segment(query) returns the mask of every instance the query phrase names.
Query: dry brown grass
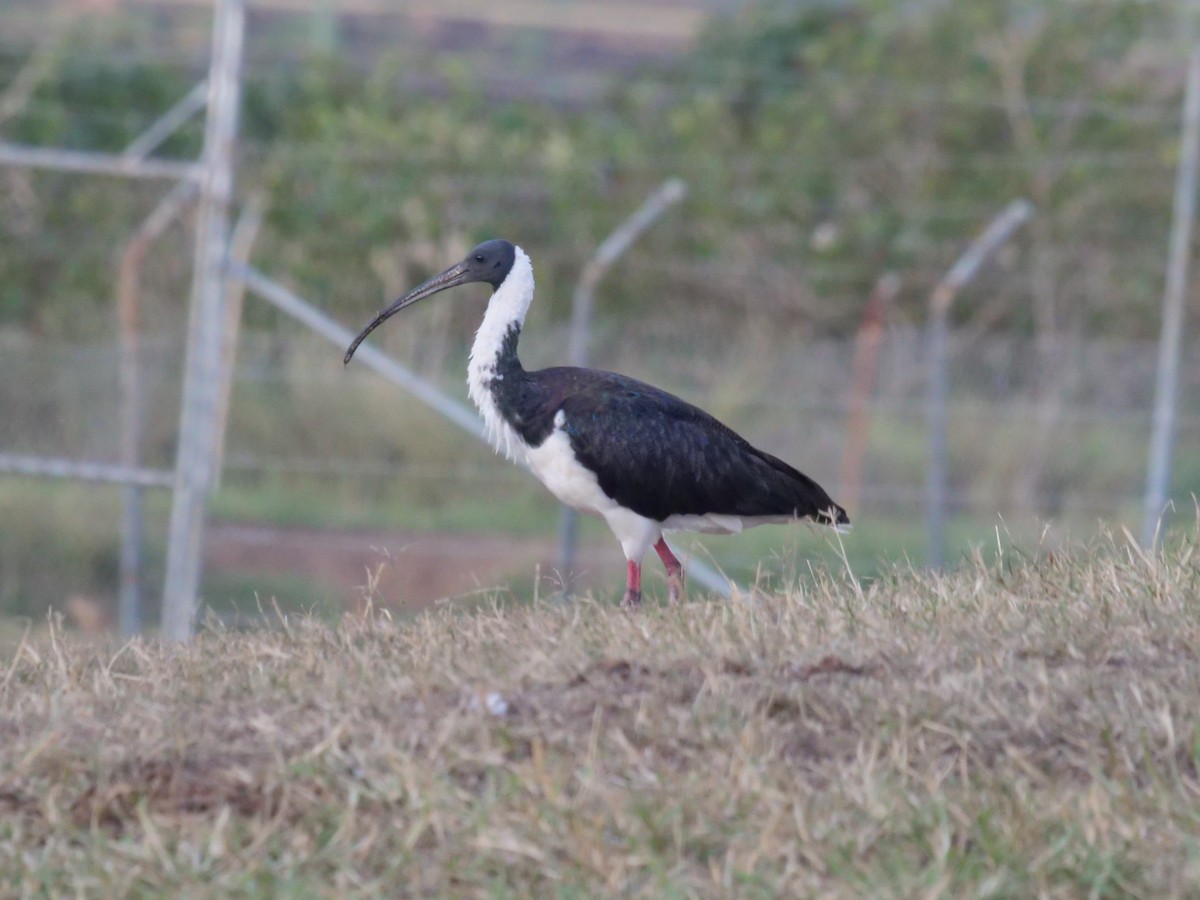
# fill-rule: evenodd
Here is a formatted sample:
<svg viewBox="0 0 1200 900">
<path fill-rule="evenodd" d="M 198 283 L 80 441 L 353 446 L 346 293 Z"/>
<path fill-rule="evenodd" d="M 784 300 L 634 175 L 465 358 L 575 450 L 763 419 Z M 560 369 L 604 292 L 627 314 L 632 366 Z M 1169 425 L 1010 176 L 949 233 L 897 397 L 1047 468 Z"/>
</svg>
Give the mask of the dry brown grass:
<svg viewBox="0 0 1200 900">
<path fill-rule="evenodd" d="M 405 624 L 370 615 L 333 626 L 295 617 L 255 634 L 211 630 L 184 649 L 139 642 L 106 651 L 56 631 L 46 641 L 26 641 L 0 672 L 0 892 L 7 894 L 361 896 L 1058 896 L 1189 895 L 1200 885 L 1200 555 L 1194 535 L 1160 555 L 1146 555 L 1124 538 L 1089 550 L 1031 560 L 1008 552 L 999 566 L 976 565 L 946 577 L 906 572 L 863 589 L 848 578 L 816 580 L 778 594 L 730 603 L 702 600 L 632 615 L 586 600 L 570 608 L 520 605 L 460 615 L 449 609 Z"/>
</svg>

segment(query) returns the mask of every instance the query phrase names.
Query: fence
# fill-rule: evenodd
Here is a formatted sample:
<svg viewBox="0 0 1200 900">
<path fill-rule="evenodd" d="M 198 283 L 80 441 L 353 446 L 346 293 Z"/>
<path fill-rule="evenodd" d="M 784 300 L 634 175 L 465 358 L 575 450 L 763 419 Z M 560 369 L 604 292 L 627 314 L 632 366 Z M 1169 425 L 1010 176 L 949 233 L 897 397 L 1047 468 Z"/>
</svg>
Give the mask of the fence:
<svg viewBox="0 0 1200 900">
<path fill-rule="evenodd" d="M 391 526 L 530 534 L 543 559 L 553 560 L 554 507 L 532 481 L 481 446 L 464 445 L 455 430 L 369 373 L 342 369 L 339 350 L 294 325 L 243 336 L 217 517 L 244 515 L 241 495 L 268 506 L 288 495 L 282 518 L 310 526 L 371 526 L 359 543 L 376 546 Z M 1055 535 L 1087 536 L 1104 522 L 1137 526 L 1157 350 L 1152 344 L 1088 338 L 1064 339 L 1055 349 L 1061 405 L 1042 461 L 1028 458 L 1038 420 L 1037 347 L 1023 337 L 989 336 L 964 343 L 950 333 L 949 534 L 953 547 L 994 543 L 997 525 L 1034 539 L 1047 522 Z M 827 485 L 836 497 L 853 347 L 841 340 L 762 342 L 762 335 L 660 334 L 600 334 L 592 352 L 598 363 L 657 382 L 700 404 Z M 107 461 L 119 459 L 119 349 L 112 345 L 69 345 L 8 333 L 0 342 L 0 445 L 7 453 Z M 893 327 L 884 334 L 877 387 L 870 403 L 864 486 L 846 549 L 861 573 L 869 571 L 877 554 L 923 560 L 922 500 L 926 453 L 924 339 L 920 331 Z M 116 591 L 117 520 L 103 511 L 116 500 L 66 501 L 63 487 L 6 477 L 0 480 L 1 610 L 33 613 L 35 595 L 57 601 L 73 593 L 108 598 Z M 140 360 L 148 385 L 141 456 L 148 467 L 170 465 L 181 374 L 180 335 L 143 341 Z M 1174 497 L 1200 490 L 1200 359 L 1185 360 Z M 696 553 L 743 577 L 751 577 L 764 548 L 797 542 L 802 556 L 819 551 L 820 541 L 767 529 L 759 537 L 716 540 Z M 605 586 L 616 552 L 610 536 L 594 529 L 583 536 L 593 585 Z M 451 358 L 442 370 L 424 373 L 451 396 L 465 395 L 460 358 Z M 368 574 L 358 570 L 345 583 L 320 585 L 330 603 L 352 601 Z M 213 575 L 246 606 L 253 606 L 254 581 L 222 581 L 219 565 Z M 547 356 L 568 343 L 566 329 L 538 333 L 538 345 Z M 150 527 L 149 565 L 157 574 L 164 556 L 160 533 Z M 470 542 L 456 546 L 462 569 L 473 568 Z M 493 565 L 479 577 L 526 578 L 530 572 L 499 573 Z M 150 506 L 151 525 L 165 523 L 162 502 Z M 84 568 L 63 562 L 72 553 L 90 561 Z M 455 522 L 443 518 L 446 508 L 461 510 Z M 307 554 L 316 553 L 311 532 L 305 534 Z M 1030 489 L 1028 466 L 1039 467 Z M 530 564 L 517 554 L 514 567 Z"/>
</svg>

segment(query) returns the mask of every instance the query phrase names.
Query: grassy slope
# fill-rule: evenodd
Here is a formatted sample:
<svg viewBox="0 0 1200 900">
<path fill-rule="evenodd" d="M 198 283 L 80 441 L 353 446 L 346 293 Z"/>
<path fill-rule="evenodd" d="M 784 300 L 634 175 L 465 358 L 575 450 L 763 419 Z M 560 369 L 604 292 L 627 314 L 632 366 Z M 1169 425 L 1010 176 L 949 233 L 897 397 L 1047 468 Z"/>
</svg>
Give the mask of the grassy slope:
<svg viewBox="0 0 1200 900">
<path fill-rule="evenodd" d="M 291 618 L 269 633 L 209 632 L 186 649 L 136 642 L 118 650 L 88 646 L 60 633 L 25 642 L 0 673 L 0 892 L 308 896 L 376 895 L 589 896 L 601 894 L 777 896 L 819 892 L 830 896 L 1184 894 L 1200 879 L 1200 557 L 1195 538 L 1152 558 L 1125 542 L 1033 561 L 1009 552 L 997 567 L 976 566 L 945 577 L 902 573 L 861 590 L 846 580 L 728 604 L 695 599 L 681 608 L 630 615 L 596 604 L 434 613 L 409 622 L 357 617 L 336 625 Z"/>
</svg>

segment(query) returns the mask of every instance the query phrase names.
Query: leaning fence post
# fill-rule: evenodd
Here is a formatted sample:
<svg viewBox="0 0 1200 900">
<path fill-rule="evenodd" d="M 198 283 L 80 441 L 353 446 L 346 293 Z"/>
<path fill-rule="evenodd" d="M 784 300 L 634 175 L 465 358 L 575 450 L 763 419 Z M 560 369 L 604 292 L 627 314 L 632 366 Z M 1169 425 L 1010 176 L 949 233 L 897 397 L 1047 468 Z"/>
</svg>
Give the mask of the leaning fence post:
<svg viewBox="0 0 1200 900">
<path fill-rule="evenodd" d="M 927 425 L 929 437 L 926 488 L 927 561 L 930 566 L 940 568 L 944 562 L 944 526 L 947 490 L 947 434 L 949 385 L 947 343 L 947 318 L 949 309 L 959 290 L 973 279 L 982 265 L 1033 213 L 1034 207 L 1028 200 L 1018 199 L 1010 203 L 967 248 L 935 288 L 930 298 L 927 331 L 928 380 L 927 385 Z"/>
</svg>

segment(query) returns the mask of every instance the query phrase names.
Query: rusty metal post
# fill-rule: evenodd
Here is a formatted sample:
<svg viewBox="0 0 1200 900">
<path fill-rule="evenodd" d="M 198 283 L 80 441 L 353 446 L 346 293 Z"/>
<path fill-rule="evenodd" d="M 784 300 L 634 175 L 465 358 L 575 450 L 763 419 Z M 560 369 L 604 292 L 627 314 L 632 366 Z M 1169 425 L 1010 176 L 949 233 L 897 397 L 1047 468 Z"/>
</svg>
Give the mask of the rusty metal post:
<svg viewBox="0 0 1200 900">
<path fill-rule="evenodd" d="M 863 480 L 863 471 L 870 425 L 869 402 L 876 380 L 887 312 L 900 289 L 901 279 L 895 272 L 886 272 L 877 282 L 868 300 L 856 339 L 846 423 L 846 440 L 842 457 L 839 498 L 853 516 L 859 511 Z"/>
<path fill-rule="evenodd" d="M 132 471 L 140 466 L 143 400 L 140 364 L 140 276 L 147 250 L 196 194 L 195 182 L 184 181 L 177 184 L 159 203 L 125 245 L 119 260 L 117 300 L 119 355 L 120 413 L 121 426 L 120 463 Z M 119 562 L 118 614 L 119 633 L 125 638 L 142 631 L 141 550 L 143 540 L 142 485 L 130 483 L 124 486 L 122 492 L 121 543 Z"/>
</svg>

